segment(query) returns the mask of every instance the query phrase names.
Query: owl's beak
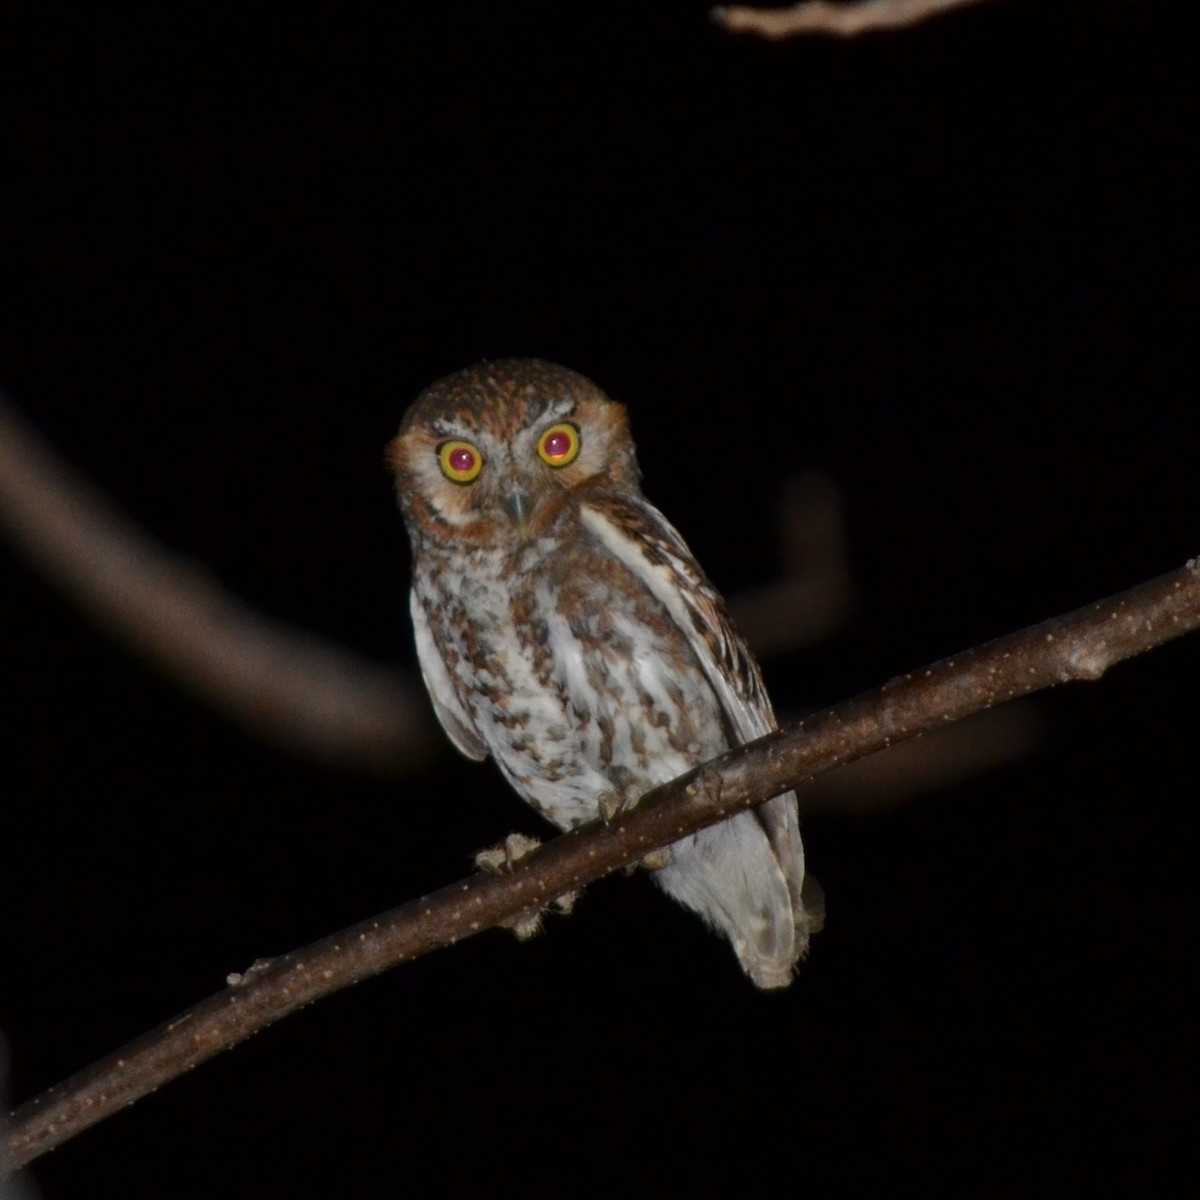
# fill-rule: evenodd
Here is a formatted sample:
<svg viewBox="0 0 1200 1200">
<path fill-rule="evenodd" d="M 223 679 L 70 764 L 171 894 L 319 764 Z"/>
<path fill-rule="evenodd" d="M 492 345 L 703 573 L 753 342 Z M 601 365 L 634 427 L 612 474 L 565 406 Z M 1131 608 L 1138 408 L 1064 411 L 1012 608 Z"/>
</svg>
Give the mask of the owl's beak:
<svg viewBox="0 0 1200 1200">
<path fill-rule="evenodd" d="M 502 502 L 504 510 L 516 526 L 524 533 L 527 528 L 537 502 L 530 492 L 518 490 L 508 494 Z"/>
</svg>

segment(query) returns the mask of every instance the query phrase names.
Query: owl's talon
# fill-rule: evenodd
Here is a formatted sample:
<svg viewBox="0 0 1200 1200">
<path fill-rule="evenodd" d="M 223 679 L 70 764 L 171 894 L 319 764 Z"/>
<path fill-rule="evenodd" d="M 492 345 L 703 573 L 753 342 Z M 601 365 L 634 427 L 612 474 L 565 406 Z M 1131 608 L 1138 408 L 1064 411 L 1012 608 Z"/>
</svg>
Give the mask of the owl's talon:
<svg viewBox="0 0 1200 1200">
<path fill-rule="evenodd" d="M 542 910 L 527 910 L 511 918 L 501 922 L 501 926 L 511 931 L 519 941 L 526 941 L 531 939 L 542 931 Z"/>
<path fill-rule="evenodd" d="M 610 825 L 625 809 L 626 805 L 622 797 L 614 792 L 607 792 L 600 795 L 598 799 L 598 814 L 601 821 L 604 825 Z"/>
<path fill-rule="evenodd" d="M 644 856 L 637 865 L 641 868 L 648 871 L 655 871 L 660 870 L 670 865 L 672 858 L 670 847 L 662 847 Z"/>
<path fill-rule="evenodd" d="M 473 859 L 479 869 L 492 874 L 498 874 L 504 871 L 510 871 L 514 865 L 541 845 L 540 839 L 520 833 L 511 833 L 500 843 L 477 852 Z"/>
<path fill-rule="evenodd" d="M 646 855 L 641 859 L 622 868 L 623 875 L 629 877 L 638 870 L 656 871 L 661 870 L 670 864 L 672 860 L 671 852 L 669 847 L 663 847 Z"/>
<path fill-rule="evenodd" d="M 551 908 L 560 915 L 570 915 L 583 889 L 575 889 L 554 899 L 546 906 L 540 909 L 528 909 L 514 917 L 500 923 L 502 927 L 510 930 L 521 941 L 528 940 L 543 931 L 543 917 Z"/>
<path fill-rule="evenodd" d="M 514 865 L 541 845 L 540 839 L 520 833 L 511 833 L 502 842 L 480 851 L 475 856 L 476 867 L 488 873 L 495 874 L 510 872 Z M 499 923 L 501 927 L 508 929 L 521 941 L 529 940 L 543 930 L 543 914 L 550 908 L 563 915 L 569 915 L 582 890 L 575 889 L 555 899 L 542 908 L 530 908 Z"/>
<path fill-rule="evenodd" d="M 643 789 L 634 784 L 625 785 L 622 791 L 611 790 L 603 793 L 598 797 L 598 814 L 602 822 L 607 826 L 619 817 L 635 809 L 643 794 Z"/>
</svg>

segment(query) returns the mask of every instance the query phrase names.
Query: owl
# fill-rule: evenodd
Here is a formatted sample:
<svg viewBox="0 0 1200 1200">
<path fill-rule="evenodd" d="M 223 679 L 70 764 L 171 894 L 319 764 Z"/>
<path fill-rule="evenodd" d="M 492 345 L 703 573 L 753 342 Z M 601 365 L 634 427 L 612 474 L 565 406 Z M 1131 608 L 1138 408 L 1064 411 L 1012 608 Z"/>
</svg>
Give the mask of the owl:
<svg viewBox="0 0 1200 1200">
<path fill-rule="evenodd" d="M 643 496 L 626 410 L 580 374 L 546 361 L 516 359 L 479 364 L 432 384 L 409 409 L 387 453 L 413 552 L 411 610 L 422 674 L 437 715 L 456 748 L 475 761 L 491 756 L 519 795 L 562 831 L 628 807 L 649 789 L 776 727 L 758 666 L 715 591 L 675 528 Z M 795 796 L 789 793 L 673 843 L 651 875 L 659 887 L 728 938 L 746 974 L 760 988 L 786 987 L 822 918 L 805 867 Z"/>
</svg>

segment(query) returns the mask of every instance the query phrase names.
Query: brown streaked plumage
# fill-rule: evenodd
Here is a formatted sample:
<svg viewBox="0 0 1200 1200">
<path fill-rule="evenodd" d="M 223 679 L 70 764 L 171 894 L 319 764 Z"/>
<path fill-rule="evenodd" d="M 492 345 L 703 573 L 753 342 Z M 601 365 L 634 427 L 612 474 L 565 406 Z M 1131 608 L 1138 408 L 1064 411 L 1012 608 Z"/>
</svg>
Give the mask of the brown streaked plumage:
<svg viewBox="0 0 1200 1200">
<path fill-rule="evenodd" d="M 776 726 L 756 662 L 682 538 L 643 496 L 625 410 L 578 373 L 540 360 L 508 360 L 475 366 L 431 385 L 408 411 L 388 454 L 415 557 L 411 605 L 423 675 L 438 716 L 458 749 L 475 760 L 492 755 L 518 793 L 559 828 L 568 829 L 636 799 L 648 789 Z M 673 844 L 667 864 L 653 873 L 660 886 L 729 938 L 747 975 L 761 988 L 786 986 L 821 916 L 804 902 L 808 891 L 794 795 L 789 794 Z"/>
</svg>

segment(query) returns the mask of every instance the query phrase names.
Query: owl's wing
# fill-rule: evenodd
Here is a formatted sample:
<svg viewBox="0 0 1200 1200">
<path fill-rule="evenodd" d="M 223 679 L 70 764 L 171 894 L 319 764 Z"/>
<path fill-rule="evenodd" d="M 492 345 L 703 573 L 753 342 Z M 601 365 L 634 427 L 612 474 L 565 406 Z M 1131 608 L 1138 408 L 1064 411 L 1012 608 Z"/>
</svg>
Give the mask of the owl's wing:
<svg viewBox="0 0 1200 1200">
<path fill-rule="evenodd" d="M 680 535 L 657 509 L 640 498 L 613 498 L 610 494 L 601 502 L 584 501 L 580 514 L 585 528 L 637 578 L 665 608 L 678 628 L 685 634 L 740 743 L 750 741 L 777 728 L 756 660 L 729 617 L 721 596 L 708 580 Z"/>
<path fill-rule="evenodd" d="M 469 713 L 457 694 L 450 674 L 432 636 L 426 612 L 414 587 L 410 594 L 410 605 L 420 666 L 427 692 L 431 698 L 437 716 L 448 736 L 463 755 L 477 761 L 485 759 L 490 751 L 477 732 Z"/>
<path fill-rule="evenodd" d="M 679 534 L 659 511 L 640 497 L 616 498 L 607 495 L 603 503 L 585 501 L 580 512 L 585 527 L 632 572 L 665 608 L 678 628 L 685 634 L 740 743 L 750 741 L 776 729 L 776 720 L 755 658 L 731 620 L 721 596 L 711 584 Z M 795 795 L 787 792 L 754 810 L 774 850 L 775 856 L 787 879 L 798 931 L 813 932 L 821 926 L 823 907 L 815 881 L 806 878 Z"/>
</svg>

